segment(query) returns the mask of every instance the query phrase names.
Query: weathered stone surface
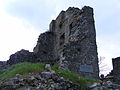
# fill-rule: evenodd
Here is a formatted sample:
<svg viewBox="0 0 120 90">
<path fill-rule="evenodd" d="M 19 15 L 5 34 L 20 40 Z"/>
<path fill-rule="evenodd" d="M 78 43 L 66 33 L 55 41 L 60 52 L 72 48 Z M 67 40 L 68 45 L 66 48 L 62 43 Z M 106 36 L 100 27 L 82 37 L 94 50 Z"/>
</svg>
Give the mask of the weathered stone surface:
<svg viewBox="0 0 120 90">
<path fill-rule="evenodd" d="M 10 66 L 18 63 L 27 62 L 31 62 L 36 63 L 37 62 L 35 58 L 35 56 L 33 52 L 29 52 L 28 50 L 21 49 L 23 50 L 18 51 L 14 54 L 11 55 L 9 59 L 10 60 L 4 61 L 0 61 L 0 71 L 7 69 L 10 67 L 12 67 Z"/>
<path fill-rule="evenodd" d="M 52 20 L 49 27 L 49 31 L 46 32 L 41 34 L 38 39 L 37 44 L 34 49 L 32 53 L 26 50 L 22 50 L 17 52 L 16 53 L 11 55 L 9 60 L 7 62 L 0 64 L 1 65 L 10 65 L 16 64 L 22 62 L 32 62 L 47 63 L 46 67 L 44 68 L 47 69 L 43 72 L 35 74 L 31 74 L 27 77 L 21 77 L 21 75 L 17 74 L 15 78 L 12 78 L 7 80 L 0 83 L 0 90 L 88 90 L 83 88 L 82 88 L 78 85 L 72 83 L 68 81 L 62 77 L 59 77 L 55 72 L 51 70 L 50 64 L 58 64 L 59 68 L 69 70 L 69 71 L 77 73 L 89 78 L 98 78 L 99 71 L 98 66 L 97 48 L 96 41 L 96 35 L 94 22 L 93 11 L 94 10 L 90 7 L 86 6 L 81 9 L 72 7 L 69 8 L 65 11 L 61 11 L 61 12 L 56 19 L 57 20 Z M 95 90 L 97 89 L 92 89 Z"/>
<path fill-rule="evenodd" d="M 61 11 L 61 12 L 56 19 L 57 20 L 52 20 L 52 22 L 50 24 L 49 31 L 40 35 L 36 47 L 34 48 L 34 52 L 36 56 L 37 61 L 47 63 L 51 63 L 57 61 L 61 62 L 60 63 L 60 68 L 65 69 L 67 69 L 73 72 L 78 73 L 84 76 L 91 78 L 98 78 L 99 69 L 98 68 L 97 46 L 96 43 L 96 35 L 94 22 L 93 13 L 93 9 L 90 7 L 86 6 L 81 9 L 72 7 L 69 8 L 65 11 Z M 80 67 L 81 65 L 85 65 L 89 66 L 89 64 L 92 68 L 92 71 L 89 67 L 87 71 L 91 70 L 90 71 L 92 72 L 87 72 L 82 70 L 81 72 Z"/>
<path fill-rule="evenodd" d="M 88 72 L 93 73 L 93 67 L 90 65 L 81 65 L 80 67 L 80 71 L 83 72 Z"/>
<path fill-rule="evenodd" d="M 30 52 L 27 50 L 22 49 L 22 50 L 19 51 L 14 54 L 11 55 L 9 61 L 8 59 L 7 64 L 10 64 L 11 65 L 23 62 L 35 62 L 35 57 L 33 53 L 34 52 Z"/>
<path fill-rule="evenodd" d="M 114 58 L 112 59 L 113 65 L 113 81 L 118 84 L 120 85 L 120 57 L 116 57 L 118 58 Z"/>
<path fill-rule="evenodd" d="M 90 7 L 86 6 L 81 9 L 72 7 L 69 8 L 65 11 L 61 11 L 61 12 L 56 19 L 57 20 L 52 20 L 49 27 L 49 31 L 46 32 L 41 34 L 38 39 L 37 44 L 34 49 L 33 52 L 30 52 L 26 50 L 22 50 L 17 52 L 16 53 L 11 55 L 9 60 L 7 61 L 7 65 L 11 65 L 22 62 L 36 62 L 52 64 L 59 63 L 59 68 L 64 69 L 68 69 L 68 70 L 82 75 L 86 77 L 93 78 L 98 78 L 99 71 L 98 66 L 97 48 L 96 41 L 96 35 L 94 22 L 93 13 L 93 9 Z M 82 66 L 86 66 L 83 71 L 83 69 Z M 89 65 L 90 67 L 90 68 L 88 67 Z"/>
<path fill-rule="evenodd" d="M 120 90 L 120 85 L 116 84 L 114 84 L 114 83 L 110 81 L 105 81 L 107 82 L 95 83 L 94 84 L 89 86 L 90 89 L 88 90 Z"/>
<path fill-rule="evenodd" d="M 54 44 L 54 33 L 53 33 L 49 31 L 48 31 L 44 33 L 39 36 L 36 47 L 34 48 L 34 52 L 36 59 L 37 62 L 50 63 L 51 63 L 55 60 L 53 52 Z"/>
<path fill-rule="evenodd" d="M 0 85 L 0 90 L 87 90 L 86 88 L 82 88 L 78 85 L 74 84 L 63 78 L 59 76 L 55 73 L 49 72 L 40 72 L 42 73 L 31 74 L 26 77 L 24 77 L 16 75 L 16 77 L 12 78 L 6 80 L 1 82 Z"/>
<path fill-rule="evenodd" d="M 0 70 L 4 70 L 8 68 L 10 65 L 6 63 L 8 62 L 6 61 L 0 61 Z"/>
<path fill-rule="evenodd" d="M 47 71 L 51 71 L 51 68 L 50 64 L 46 64 L 45 67 L 46 72 Z"/>
<path fill-rule="evenodd" d="M 88 76 L 88 73 L 84 72 L 85 71 L 80 71 L 80 68 L 78 68 L 82 65 L 92 65 L 93 69 L 90 76 L 93 76 L 90 78 L 97 78 L 98 76 L 98 65 L 97 54 L 96 37 L 94 24 L 93 13 L 93 9 L 89 7 L 85 7 L 81 10 L 77 8 L 68 8 L 68 10 L 66 12 L 64 11 L 63 10 L 54 22 L 56 24 L 54 24 L 56 28 L 55 27 L 53 31 L 56 35 L 55 48 L 56 56 L 60 59 L 62 67 L 63 67 L 73 72 L 79 73 L 83 75 L 84 76 Z"/>
</svg>

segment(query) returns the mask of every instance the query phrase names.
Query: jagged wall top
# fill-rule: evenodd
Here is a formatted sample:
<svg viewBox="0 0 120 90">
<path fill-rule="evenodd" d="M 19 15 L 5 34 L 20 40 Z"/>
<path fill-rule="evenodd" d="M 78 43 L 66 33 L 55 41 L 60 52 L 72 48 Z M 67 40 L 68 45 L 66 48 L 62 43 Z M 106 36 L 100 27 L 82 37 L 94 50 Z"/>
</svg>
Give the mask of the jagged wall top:
<svg viewBox="0 0 120 90">
<path fill-rule="evenodd" d="M 55 21 L 58 20 L 58 21 L 61 20 L 65 19 L 66 20 L 70 17 L 74 16 L 73 15 L 76 16 L 82 14 L 83 12 L 85 16 L 85 14 L 89 15 L 93 15 L 93 8 L 92 8 L 88 6 L 85 6 L 81 9 L 73 7 L 70 7 L 65 11 L 62 10 L 55 20 L 52 20 L 52 21 L 49 26 L 49 30 L 52 32 L 54 32 L 55 28 L 54 29 L 55 25 Z M 65 16 L 65 14 L 66 14 L 66 15 Z M 75 14 L 76 14 L 77 15 L 75 15 Z"/>
<path fill-rule="evenodd" d="M 54 54 L 56 58 L 59 58 L 62 63 L 61 65 L 65 68 L 71 71 L 78 73 L 80 73 L 87 77 L 98 77 L 99 70 L 98 67 L 97 47 L 96 42 L 96 34 L 94 22 L 93 12 L 93 8 L 89 7 L 90 6 L 86 6 L 81 9 L 78 8 L 70 7 L 65 11 L 61 11 L 57 18 L 50 23 L 50 32 L 53 32 L 55 36 L 54 42 L 55 44 L 54 50 Z M 87 74 L 83 74 L 83 72 L 87 72 Z M 97 74 L 95 75 L 90 74 L 91 73 Z M 81 72 L 82 70 L 82 74 Z M 88 73 L 89 71 L 89 74 Z"/>
<path fill-rule="evenodd" d="M 56 19 L 57 20 L 52 20 L 49 27 L 49 31 L 46 32 L 41 34 L 38 39 L 37 44 L 34 49 L 32 54 L 31 52 L 26 56 L 26 54 L 22 55 L 21 56 L 21 53 L 19 58 L 19 54 L 12 55 L 9 61 L 8 60 L 9 63 L 13 62 L 18 63 L 19 61 L 23 61 L 23 60 L 22 56 L 27 57 L 24 60 L 30 61 L 28 60 L 31 59 L 32 59 L 31 62 L 50 63 L 55 64 L 56 62 L 59 63 L 59 68 L 68 70 L 82 75 L 86 77 L 93 78 L 98 78 L 99 71 L 98 66 L 97 48 L 96 41 L 96 35 L 94 23 L 93 10 L 91 7 L 86 6 L 81 9 L 72 7 L 69 8 L 65 11 L 61 11 L 61 12 Z M 29 57 L 31 57 L 31 58 L 27 58 Z M 16 58 L 17 55 L 17 60 Z"/>
</svg>

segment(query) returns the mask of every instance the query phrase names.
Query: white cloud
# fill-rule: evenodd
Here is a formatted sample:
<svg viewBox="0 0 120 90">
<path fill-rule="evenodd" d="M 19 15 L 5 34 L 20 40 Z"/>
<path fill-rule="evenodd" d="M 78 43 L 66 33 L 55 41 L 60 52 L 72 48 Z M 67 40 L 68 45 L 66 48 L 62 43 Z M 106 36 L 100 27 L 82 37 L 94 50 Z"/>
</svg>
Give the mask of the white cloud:
<svg viewBox="0 0 120 90">
<path fill-rule="evenodd" d="M 51 20 L 51 14 L 55 12 L 55 11 L 54 7 L 52 3 L 50 5 L 48 1 L 49 0 L 15 0 L 11 2 L 10 1 L 12 0 L 10 0 L 9 3 L 6 4 L 6 8 L 7 12 L 9 12 L 10 15 L 15 16 L 21 18 L 23 18 L 36 27 L 43 31 L 46 31 L 44 30 L 48 29 L 48 24 Z"/>
<path fill-rule="evenodd" d="M 102 56 L 106 57 L 105 58 L 103 64 L 106 64 L 108 68 L 107 71 L 103 71 L 103 73 L 107 74 L 112 68 L 112 58 L 116 58 L 116 57 L 120 56 L 120 49 L 119 48 L 120 44 L 119 39 L 120 37 L 118 32 L 117 34 L 102 36 L 104 37 L 98 37 L 97 39 L 98 43 L 97 41 L 98 47 L 98 51 L 99 57 Z"/>
<path fill-rule="evenodd" d="M 40 32 L 40 31 L 38 32 L 37 28 L 33 27 L 30 23 L 25 20 L 24 19 L 15 17 L 9 16 L 9 14 L 5 12 L 4 7 L 3 9 L 2 5 L 0 5 L 0 14 L 1 12 L 0 17 L 0 44 L 1 42 L 0 47 L 0 60 L 8 60 L 8 58 L 11 54 L 17 52 L 15 51 L 19 50 L 23 48 L 24 49 L 28 49 L 32 51 L 33 47 L 34 47 L 37 40 L 38 36 Z M 1 2 L 0 2 L 1 4 L 3 3 Z"/>
</svg>

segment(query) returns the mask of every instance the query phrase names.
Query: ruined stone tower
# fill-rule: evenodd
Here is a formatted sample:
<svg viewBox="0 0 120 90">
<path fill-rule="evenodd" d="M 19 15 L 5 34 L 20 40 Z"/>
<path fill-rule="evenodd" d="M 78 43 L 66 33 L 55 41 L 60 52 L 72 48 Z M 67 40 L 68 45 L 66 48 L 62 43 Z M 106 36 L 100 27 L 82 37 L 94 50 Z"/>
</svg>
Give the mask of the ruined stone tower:
<svg viewBox="0 0 120 90">
<path fill-rule="evenodd" d="M 93 11 L 94 10 L 90 7 L 86 6 L 81 9 L 76 8 L 72 7 L 68 8 L 66 11 L 61 11 L 61 12 L 56 19 L 57 20 L 52 20 L 52 22 L 50 24 L 49 31 L 48 31 L 44 33 L 39 36 L 38 42 L 35 48 L 34 47 L 34 52 L 36 56 L 37 61 L 47 63 L 52 63 L 56 62 L 56 61 L 60 63 L 60 68 L 69 70 L 70 71 L 77 73 L 89 78 L 98 78 L 99 71 L 98 66 L 97 48 L 96 43 L 96 35 L 94 22 Z"/>
<path fill-rule="evenodd" d="M 113 81 L 116 83 L 120 85 L 120 57 L 116 57 L 118 58 L 114 58 L 112 59 L 113 67 Z"/>
</svg>

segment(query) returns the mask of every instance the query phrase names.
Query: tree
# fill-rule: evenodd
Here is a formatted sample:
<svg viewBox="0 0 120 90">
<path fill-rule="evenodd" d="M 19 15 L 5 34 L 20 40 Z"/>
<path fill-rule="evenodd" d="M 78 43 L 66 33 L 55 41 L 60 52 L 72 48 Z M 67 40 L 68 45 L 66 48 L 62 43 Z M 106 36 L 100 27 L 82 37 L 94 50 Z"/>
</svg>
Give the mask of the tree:
<svg viewBox="0 0 120 90">
<path fill-rule="evenodd" d="M 101 74 L 106 73 L 104 72 L 108 70 L 108 68 L 107 64 L 104 63 L 105 59 L 105 57 L 101 56 L 100 56 L 98 60 L 99 61 L 98 65 L 99 63 L 99 75 L 103 75 Z"/>
</svg>

